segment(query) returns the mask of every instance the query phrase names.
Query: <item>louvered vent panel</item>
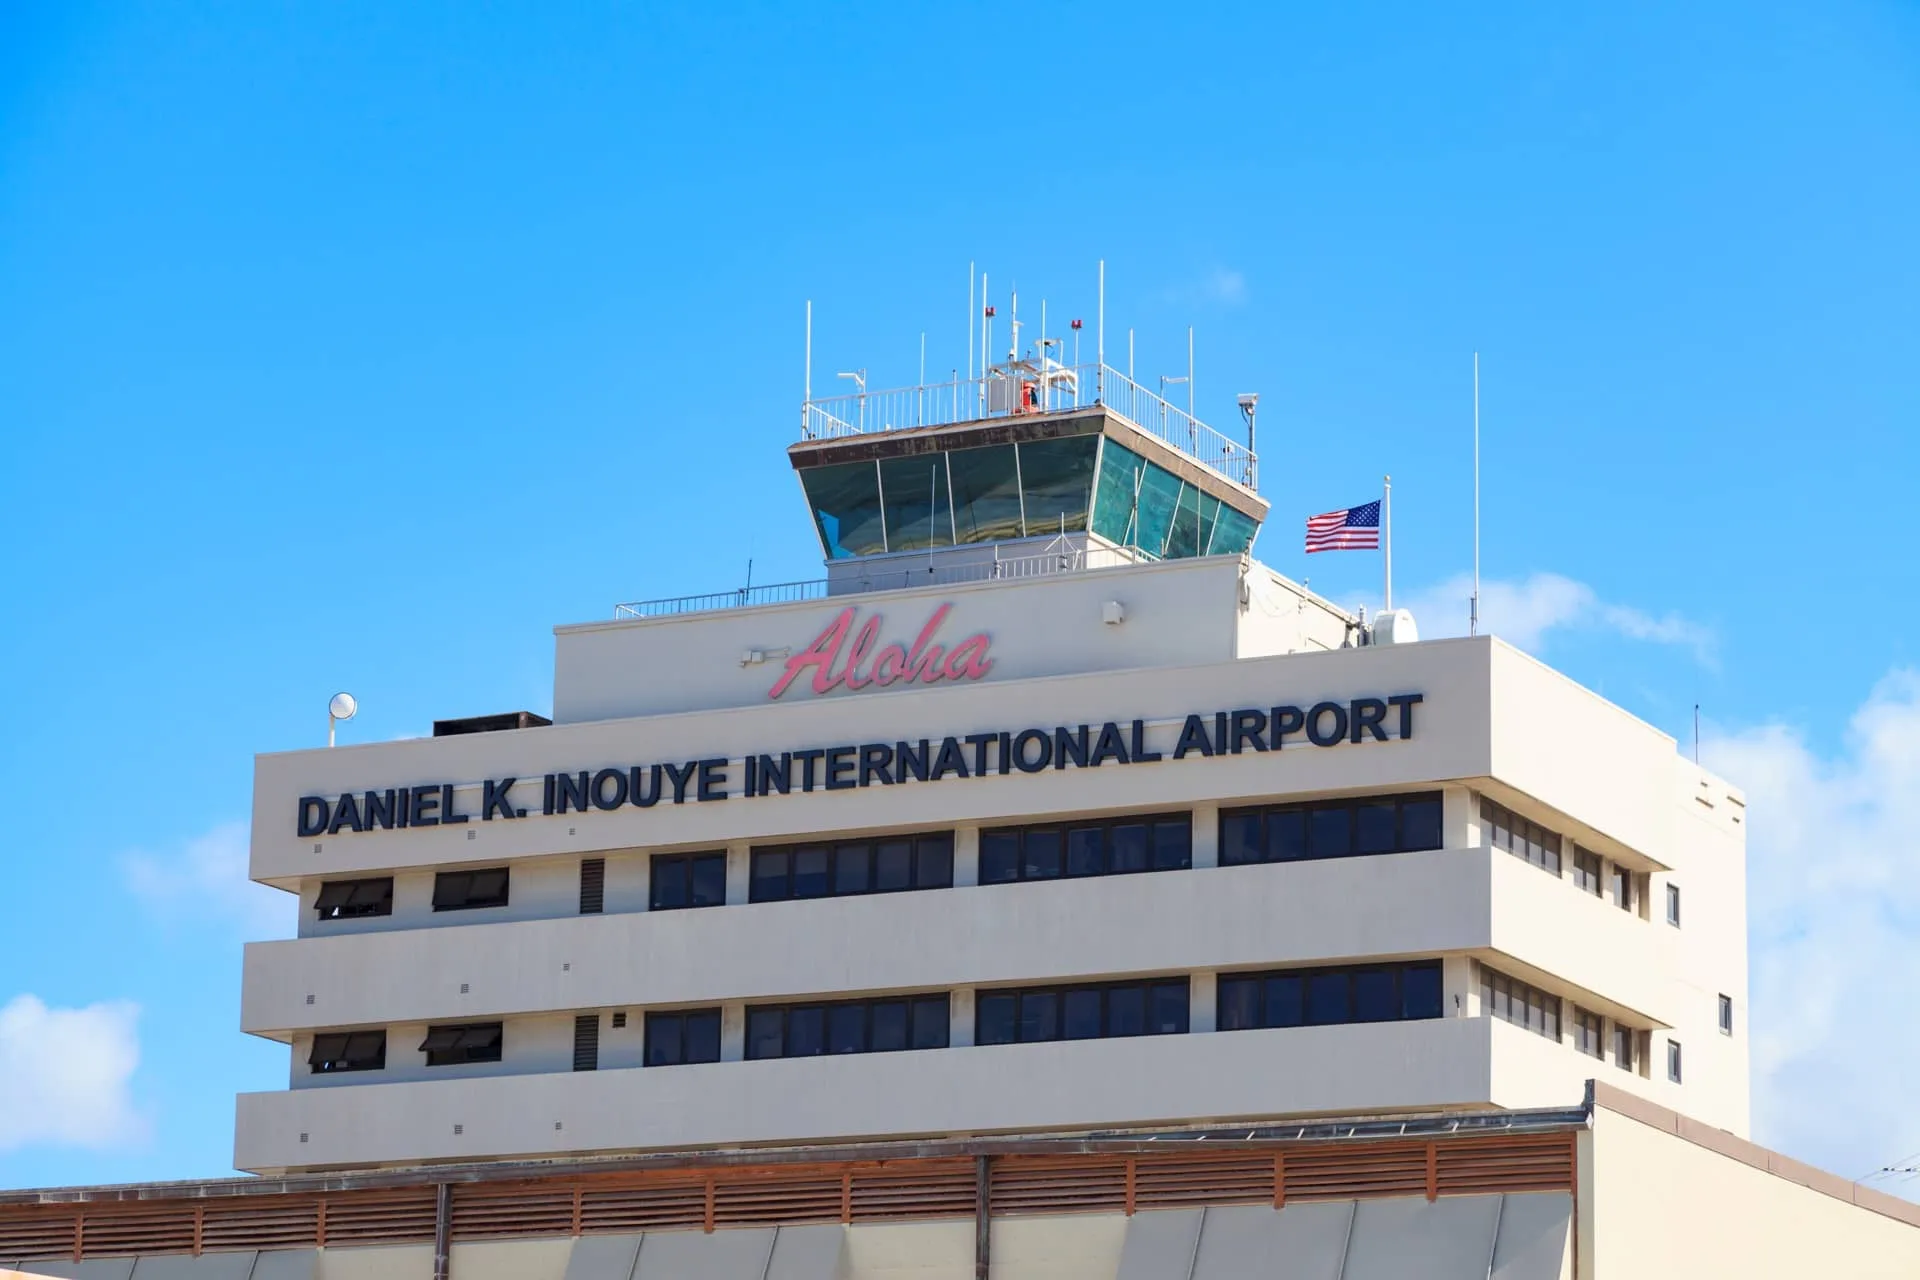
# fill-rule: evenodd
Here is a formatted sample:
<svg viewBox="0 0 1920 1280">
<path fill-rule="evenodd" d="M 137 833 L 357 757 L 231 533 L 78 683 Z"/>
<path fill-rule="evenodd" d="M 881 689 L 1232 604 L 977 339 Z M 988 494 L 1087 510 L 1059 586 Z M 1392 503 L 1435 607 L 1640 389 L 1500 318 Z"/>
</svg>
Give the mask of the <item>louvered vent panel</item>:
<svg viewBox="0 0 1920 1280">
<path fill-rule="evenodd" d="M 208 1202 L 203 1210 L 202 1250 L 314 1247 L 317 1239 L 318 1201 L 311 1198 L 292 1196 L 261 1195 L 237 1198 L 229 1202 Z"/>
<path fill-rule="evenodd" d="M 600 1016 L 596 1013 L 575 1016 L 572 1068 L 575 1072 L 597 1070 L 600 1024 Z"/>
<path fill-rule="evenodd" d="M 1096 1212 L 1123 1211 L 1125 1200 L 1125 1160 L 1118 1156 L 1028 1157 L 1018 1156 L 999 1159 L 992 1164 L 991 1205 L 994 1215 Z"/>
<path fill-rule="evenodd" d="M 582 1233 L 616 1233 L 703 1225 L 705 1200 L 704 1183 L 699 1180 L 648 1180 L 644 1181 L 587 1184 L 582 1194 L 581 1225 Z"/>
<path fill-rule="evenodd" d="M 194 1242 L 194 1215 L 191 1202 L 179 1202 L 160 1208 L 89 1208 L 84 1217 L 84 1258 L 94 1258 L 146 1254 L 191 1253 Z"/>
<path fill-rule="evenodd" d="M 582 860 L 580 876 L 579 914 L 597 914 L 602 912 L 604 904 L 605 860 L 601 858 L 590 858 Z"/>
<path fill-rule="evenodd" d="M 811 1171 L 805 1174 L 777 1173 L 743 1178 L 736 1176 L 716 1181 L 714 1194 L 716 1226 L 734 1226 L 839 1221 L 842 1207 L 842 1179 L 838 1172 L 826 1173 Z"/>
<path fill-rule="evenodd" d="M 573 1191 L 569 1185 L 511 1184 L 503 1185 L 456 1186 L 452 1206 L 452 1233 L 455 1240 L 472 1240 L 521 1236 L 568 1235 L 572 1231 Z"/>
<path fill-rule="evenodd" d="M 972 1159 L 884 1163 L 853 1168 L 851 1198 L 852 1218 L 854 1222 L 969 1216 L 974 1212 L 976 1197 L 976 1169 Z"/>
<path fill-rule="evenodd" d="M 1569 1135 L 1549 1135 L 1442 1142 L 1437 1147 L 1437 1186 L 1440 1194 L 1510 1193 L 1571 1189 L 1573 1182 L 1574 1147 Z"/>
<path fill-rule="evenodd" d="M 1274 1160 L 1270 1152 L 1237 1152 L 1225 1155 L 1200 1155 L 1138 1156 L 1135 1177 L 1135 1208 L 1141 1210 L 1190 1206 L 1272 1201 Z"/>
<path fill-rule="evenodd" d="M 34 1208 L 16 1217 L 11 1210 L 0 1216 L 0 1259 L 26 1259 L 56 1257 L 71 1258 L 74 1245 L 76 1216 L 71 1208 L 52 1213 Z"/>
<path fill-rule="evenodd" d="M 352 1192 L 327 1196 L 326 1241 L 327 1246 L 432 1240 L 434 1232 L 436 1191 L 431 1186 L 393 1191 Z"/>
<path fill-rule="evenodd" d="M 1311 1147 L 1285 1152 L 1285 1193 L 1288 1201 L 1397 1195 L 1426 1194 L 1426 1157 L 1424 1144 L 1382 1144 L 1378 1145 Z"/>
</svg>

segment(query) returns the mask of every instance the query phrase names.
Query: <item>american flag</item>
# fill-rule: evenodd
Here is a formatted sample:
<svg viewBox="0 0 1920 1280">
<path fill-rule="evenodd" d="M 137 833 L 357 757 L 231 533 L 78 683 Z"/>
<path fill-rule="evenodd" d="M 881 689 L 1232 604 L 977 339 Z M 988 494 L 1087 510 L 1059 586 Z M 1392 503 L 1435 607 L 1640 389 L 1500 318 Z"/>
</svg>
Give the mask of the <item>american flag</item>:
<svg viewBox="0 0 1920 1280">
<path fill-rule="evenodd" d="M 1310 517 L 1307 522 L 1305 551 L 1309 554 L 1324 551 L 1378 548 L 1382 502 L 1377 501 Z"/>
</svg>

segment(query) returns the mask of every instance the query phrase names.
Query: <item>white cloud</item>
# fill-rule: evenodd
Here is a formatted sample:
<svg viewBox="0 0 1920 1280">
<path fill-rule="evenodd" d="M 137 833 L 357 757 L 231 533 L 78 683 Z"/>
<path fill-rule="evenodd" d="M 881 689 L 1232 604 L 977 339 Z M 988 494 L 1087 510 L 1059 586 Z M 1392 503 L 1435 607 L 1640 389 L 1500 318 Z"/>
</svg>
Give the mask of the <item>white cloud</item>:
<svg viewBox="0 0 1920 1280">
<path fill-rule="evenodd" d="M 1240 271 L 1221 268 L 1211 272 L 1202 283 L 1201 293 L 1213 301 L 1230 305 L 1236 305 L 1245 301 L 1247 296 L 1247 285 L 1244 275 Z"/>
<path fill-rule="evenodd" d="M 126 855 L 123 864 L 129 888 L 162 917 L 181 918 L 183 909 L 191 908 L 190 920 L 203 921 L 209 909 L 242 930 L 248 939 L 290 936 L 293 924 L 294 898 L 285 892 L 253 883 L 248 877 L 248 826 L 240 822 L 220 824 L 165 855 L 139 851 Z"/>
<path fill-rule="evenodd" d="M 1233 307 L 1245 303 L 1248 298 L 1248 286 L 1245 274 L 1238 270 L 1221 267 L 1215 267 L 1196 276 L 1173 284 L 1163 290 L 1163 301 L 1181 306 L 1215 305 Z"/>
<path fill-rule="evenodd" d="M 1920 672 L 1898 671 L 1885 678 L 1852 717 L 1843 747 L 1829 758 L 1812 749 L 1801 730 L 1777 724 L 1731 732 L 1716 730 L 1703 737 L 1703 762 L 1746 788 L 1749 805 L 1749 901 L 1755 1122 L 1759 1140 L 1854 1178 L 1920 1152 L 1920 1114 L 1913 1109 L 1913 1065 L 1920 1060 L 1920 998 L 1913 980 L 1920 967 Z M 1912 1193 L 1920 1183 L 1888 1179 L 1886 1190 Z"/>
<path fill-rule="evenodd" d="M 1632 607 L 1604 601 L 1591 586 L 1555 573 L 1537 573 L 1519 581 L 1482 579 L 1480 595 L 1480 630 L 1529 651 L 1541 650 L 1550 631 L 1582 629 L 1609 631 L 1628 639 L 1688 647 L 1702 664 L 1713 665 L 1715 640 L 1710 630 L 1673 613 L 1657 617 Z M 1460 574 L 1401 602 L 1413 612 L 1424 636 L 1464 635 L 1467 630 L 1472 578 Z"/>
<path fill-rule="evenodd" d="M 50 1008 L 34 995 L 22 994 L 0 1007 L 0 1121 L 0 1152 L 34 1143 L 104 1147 L 139 1140 L 147 1127 L 133 1107 L 129 1086 L 139 1059 L 136 1005 L 124 1002 L 99 1003 L 76 1009 Z"/>
</svg>

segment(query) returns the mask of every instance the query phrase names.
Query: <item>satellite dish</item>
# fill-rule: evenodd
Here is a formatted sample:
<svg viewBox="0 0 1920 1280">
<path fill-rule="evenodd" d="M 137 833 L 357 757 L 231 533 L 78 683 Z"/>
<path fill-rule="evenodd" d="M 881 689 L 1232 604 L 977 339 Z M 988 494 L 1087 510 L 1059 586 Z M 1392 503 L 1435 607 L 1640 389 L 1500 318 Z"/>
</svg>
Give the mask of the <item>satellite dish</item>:
<svg viewBox="0 0 1920 1280">
<path fill-rule="evenodd" d="M 357 712 L 357 701 L 351 693 L 341 692 L 333 696 L 329 704 L 329 715 L 336 720 L 351 720 Z"/>
</svg>

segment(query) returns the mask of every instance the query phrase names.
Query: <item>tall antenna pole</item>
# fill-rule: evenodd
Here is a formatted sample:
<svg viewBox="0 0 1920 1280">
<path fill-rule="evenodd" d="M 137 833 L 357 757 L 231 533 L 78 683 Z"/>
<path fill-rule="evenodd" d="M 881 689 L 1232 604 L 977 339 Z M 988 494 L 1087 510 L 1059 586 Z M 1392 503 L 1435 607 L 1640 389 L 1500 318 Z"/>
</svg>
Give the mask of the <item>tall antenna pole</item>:
<svg viewBox="0 0 1920 1280">
<path fill-rule="evenodd" d="M 1384 557 L 1384 605 L 1383 612 L 1391 612 L 1393 607 L 1392 600 L 1391 515 L 1391 476 L 1384 477 L 1382 517 L 1382 526 Z"/>
<path fill-rule="evenodd" d="M 1104 259 L 1099 261 L 1098 278 L 1097 317 L 1096 337 L 1097 349 L 1096 399 L 1104 399 L 1100 395 L 1100 382 L 1104 369 Z"/>
<path fill-rule="evenodd" d="M 802 418 L 803 438 L 807 433 L 810 423 L 809 419 L 811 395 L 811 300 L 807 299 L 805 306 L 805 365 Z"/>
<path fill-rule="evenodd" d="M 990 313 L 988 285 L 990 276 L 983 270 L 980 277 L 980 317 L 981 335 L 979 373 L 980 380 L 978 386 L 976 412 L 983 411 L 986 403 L 986 380 L 991 361 L 989 349 L 990 339 Z"/>
<path fill-rule="evenodd" d="M 967 336 L 968 380 L 974 377 L 973 368 L 974 322 L 975 310 L 974 290 L 975 286 L 975 262 L 970 260 L 969 269 L 969 294 Z"/>
<path fill-rule="evenodd" d="M 1479 364 L 1477 351 L 1473 355 L 1474 467 L 1473 551 L 1473 591 L 1470 603 L 1470 635 L 1477 635 L 1478 614 L 1477 609 L 1480 590 L 1480 423 L 1479 400 Z"/>
<path fill-rule="evenodd" d="M 1135 363 L 1134 358 L 1134 329 L 1128 328 L 1128 361 L 1127 376 L 1130 382 L 1134 380 Z"/>
</svg>

